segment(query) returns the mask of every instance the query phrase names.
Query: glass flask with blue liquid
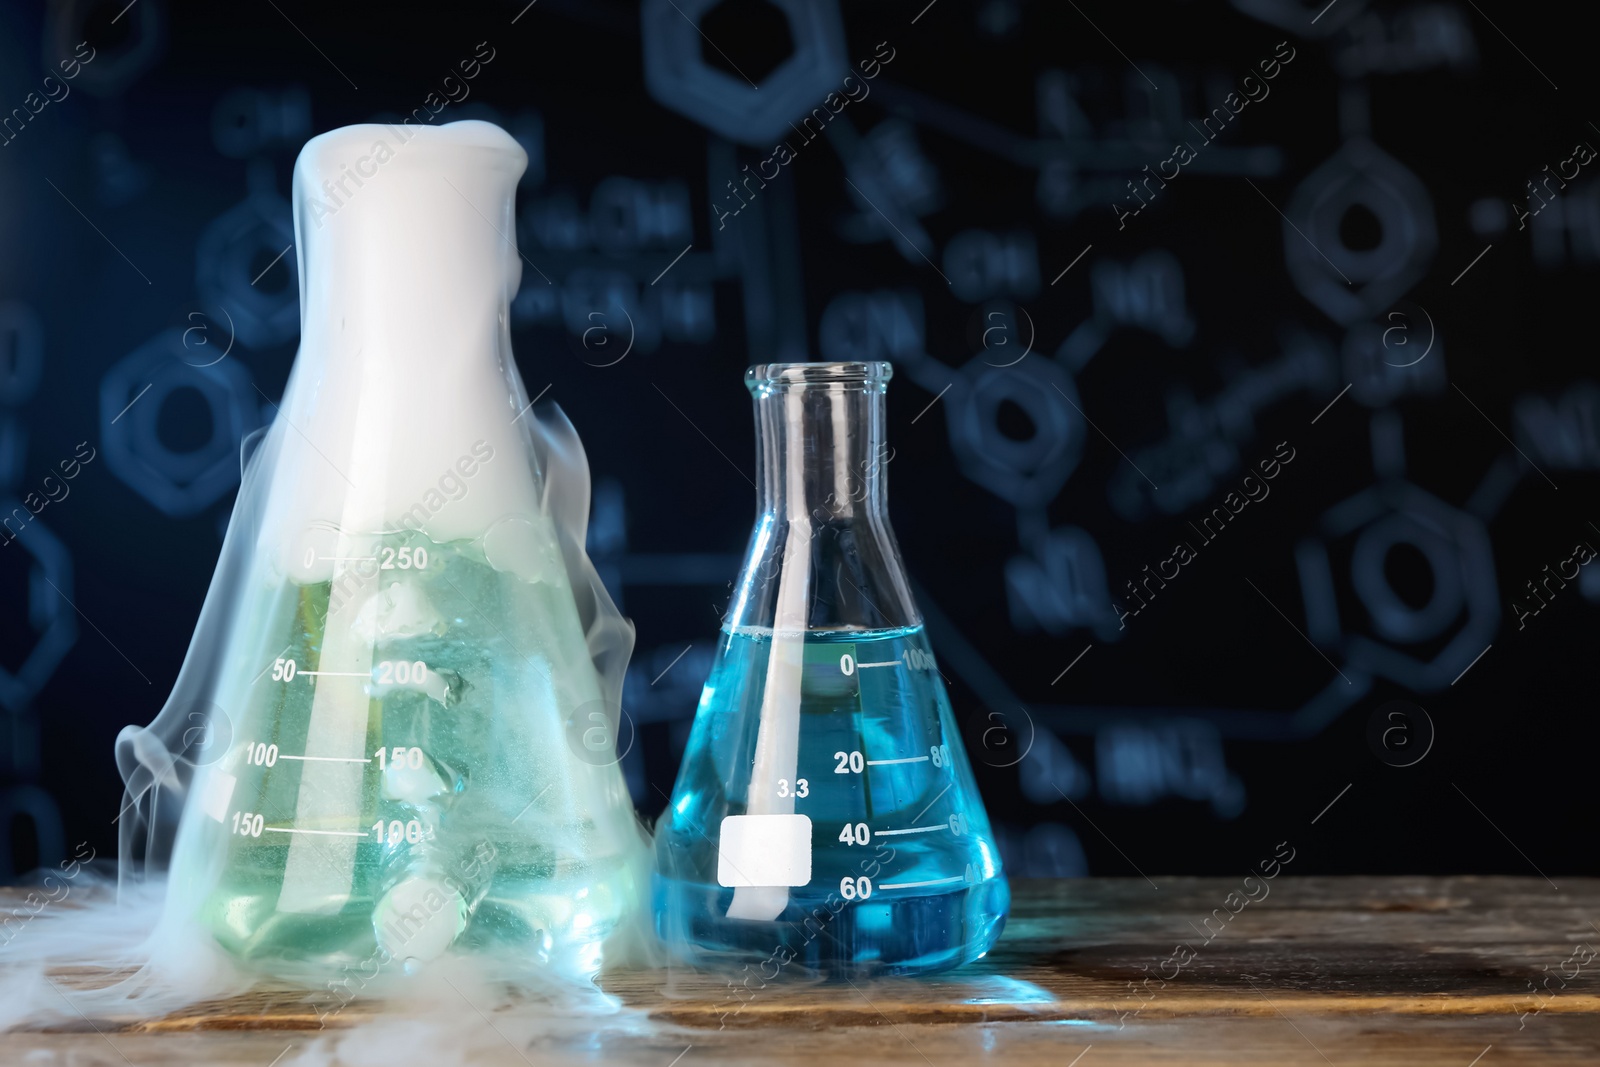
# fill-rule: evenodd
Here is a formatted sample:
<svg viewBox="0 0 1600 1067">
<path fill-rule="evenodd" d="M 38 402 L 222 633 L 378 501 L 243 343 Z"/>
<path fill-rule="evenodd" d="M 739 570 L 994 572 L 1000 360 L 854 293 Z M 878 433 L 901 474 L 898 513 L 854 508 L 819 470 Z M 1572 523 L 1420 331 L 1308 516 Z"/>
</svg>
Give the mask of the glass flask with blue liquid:
<svg viewBox="0 0 1600 1067">
<path fill-rule="evenodd" d="M 889 363 L 762 364 L 746 372 L 757 422 L 758 516 L 669 806 L 656 825 L 655 925 L 668 947 L 696 966 L 761 964 L 764 979 L 774 973 L 854 977 L 917 973 L 956 966 L 984 956 L 1002 931 L 1010 899 L 994 839 L 889 523 L 886 502 L 885 396 Z"/>
</svg>

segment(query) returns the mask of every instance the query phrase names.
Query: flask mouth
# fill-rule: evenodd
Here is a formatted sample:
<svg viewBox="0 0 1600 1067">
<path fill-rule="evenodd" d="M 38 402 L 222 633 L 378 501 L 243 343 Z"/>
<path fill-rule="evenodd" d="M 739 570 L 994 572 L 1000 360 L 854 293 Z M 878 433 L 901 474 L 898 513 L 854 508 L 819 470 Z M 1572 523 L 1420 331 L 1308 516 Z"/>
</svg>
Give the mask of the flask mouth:
<svg viewBox="0 0 1600 1067">
<path fill-rule="evenodd" d="M 863 362 L 811 362 L 760 364 L 749 367 L 745 375 L 746 387 L 757 397 L 788 389 L 817 385 L 862 386 L 882 392 L 893 375 L 892 365 L 884 361 Z"/>
</svg>

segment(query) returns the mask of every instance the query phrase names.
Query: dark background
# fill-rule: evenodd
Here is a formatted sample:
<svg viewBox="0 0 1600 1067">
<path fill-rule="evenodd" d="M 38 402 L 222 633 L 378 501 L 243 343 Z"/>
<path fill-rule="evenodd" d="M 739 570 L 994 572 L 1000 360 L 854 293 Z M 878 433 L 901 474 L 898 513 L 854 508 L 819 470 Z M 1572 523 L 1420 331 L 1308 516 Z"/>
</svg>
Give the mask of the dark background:
<svg viewBox="0 0 1600 1067">
<path fill-rule="evenodd" d="M 639 632 L 622 733 L 629 784 L 647 816 L 665 803 L 752 513 L 753 440 L 742 368 L 765 359 L 890 359 L 891 514 L 1010 870 L 1035 875 L 1238 872 L 1290 839 L 1297 872 L 1592 872 L 1595 645 L 1600 569 L 1587 567 L 1520 626 L 1513 604 L 1537 606 L 1525 585 L 1599 537 L 1600 399 L 1591 326 L 1600 244 L 1600 162 L 1591 163 L 1520 230 L 1513 209 L 1583 141 L 1600 146 L 1591 46 L 1552 11 L 1505 3 L 1236 0 L 1230 3 L 792 0 L 788 18 L 760 0 L 403 5 L 262 0 L 230 5 L 116 0 L 0 6 L 0 288 L 0 514 L 11 514 L 86 442 L 96 457 L 0 553 L 0 876 L 59 859 L 78 840 L 112 854 L 121 787 L 111 756 L 116 731 L 159 710 L 192 634 L 237 486 L 238 439 L 271 418 L 298 340 L 288 194 L 295 152 L 315 132 L 410 114 L 485 42 L 495 56 L 433 122 L 486 117 L 518 135 L 533 161 L 519 196 L 519 245 L 533 264 L 513 311 L 516 353 L 531 395 L 547 387 L 582 433 L 597 484 L 590 551 Z M 772 153 L 762 117 L 801 118 L 860 60 L 894 51 L 863 102 L 851 104 L 735 217 L 726 183 Z M 1296 57 L 1137 217 L 1127 183 L 1160 160 L 1285 40 Z M 1212 544 L 1191 528 L 1282 441 L 1296 457 Z M 1182 539 L 1199 554 L 1120 631 L 1111 601 Z M 27 99 L 83 39 L 96 50 L 63 99 L 32 113 Z M 681 73 L 651 88 L 645 53 Z"/>
</svg>

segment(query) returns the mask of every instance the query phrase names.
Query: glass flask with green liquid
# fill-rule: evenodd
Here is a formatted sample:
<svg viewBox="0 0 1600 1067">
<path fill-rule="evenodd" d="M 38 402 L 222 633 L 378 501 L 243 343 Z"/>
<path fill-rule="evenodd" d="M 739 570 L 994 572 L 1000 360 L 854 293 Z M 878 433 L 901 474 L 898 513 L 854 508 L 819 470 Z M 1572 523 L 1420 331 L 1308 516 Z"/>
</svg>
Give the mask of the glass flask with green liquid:
<svg viewBox="0 0 1600 1067">
<path fill-rule="evenodd" d="M 161 737 L 172 748 L 185 711 L 208 704 L 212 736 L 228 735 L 220 756 L 195 772 L 173 846 L 165 923 L 203 931 L 239 962 L 293 978 L 414 969 L 447 952 L 493 952 L 520 966 L 590 976 L 644 908 L 650 857 L 613 751 L 621 677 L 633 639 L 581 551 L 588 504 L 587 467 L 571 425 L 535 415 L 512 359 L 506 313 L 520 281 L 512 198 L 527 155 L 505 131 L 481 121 L 435 127 L 347 126 L 309 141 L 296 164 L 294 189 L 303 325 L 301 349 L 273 425 L 249 459 L 213 588 L 171 702 L 150 730 L 127 741 L 130 752 Z"/>
<path fill-rule="evenodd" d="M 983 956 L 1001 934 L 1010 896 L 989 823 L 889 524 L 886 504 L 885 389 L 892 372 L 888 363 L 805 363 L 755 366 L 746 373 L 757 423 L 758 516 L 670 803 L 657 823 L 654 903 L 657 931 L 672 949 L 696 965 L 769 965 L 779 972 L 851 977 L 917 973 L 955 966 Z"/>
</svg>

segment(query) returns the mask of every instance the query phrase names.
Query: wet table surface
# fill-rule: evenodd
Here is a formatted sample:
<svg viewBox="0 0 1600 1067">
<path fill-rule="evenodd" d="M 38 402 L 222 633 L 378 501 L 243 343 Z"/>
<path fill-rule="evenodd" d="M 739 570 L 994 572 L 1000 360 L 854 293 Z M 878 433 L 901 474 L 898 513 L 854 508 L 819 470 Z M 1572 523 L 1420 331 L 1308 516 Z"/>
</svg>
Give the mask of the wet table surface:
<svg viewBox="0 0 1600 1067">
<path fill-rule="evenodd" d="M 1409 1067 L 1600 1063 L 1600 879 L 1472 877 L 1296 878 L 1286 874 L 1274 880 L 1171 878 L 1095 879 L 1018 882 L 1005 935 L 988 958 L 960 970 L 926 978 L 811 984 L 751 978 L 736 996 L 725 978 L 675 968 L 610 975 L 602 984 L 624 1007 L 604 1019 L 530 1017 L 526 1007 L 462 999 L 441 1009 L 453 1022 L 448 1034 L 382 1004 L 356 1000 L 323 1025 L 300 993 L 266 992 L 205 1004 L 152 1023 L 88 1017 L 0 1036 L 0 1064 L 428 1064 L 619 1063 L 671 1067 L 755 1063 L 774 1066 L 842 1061 L 939 1065 L 994 1061 L 1015 1066 L 1401 1064 Z"/>
</svg>

